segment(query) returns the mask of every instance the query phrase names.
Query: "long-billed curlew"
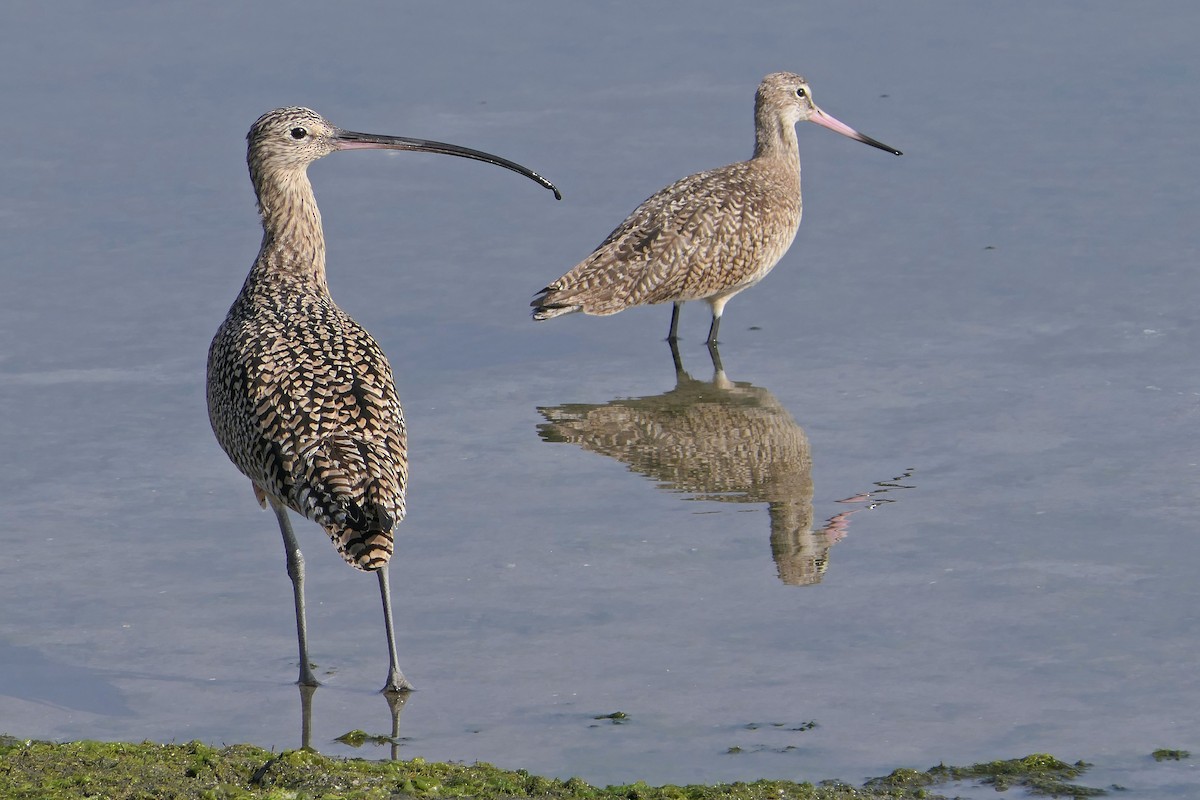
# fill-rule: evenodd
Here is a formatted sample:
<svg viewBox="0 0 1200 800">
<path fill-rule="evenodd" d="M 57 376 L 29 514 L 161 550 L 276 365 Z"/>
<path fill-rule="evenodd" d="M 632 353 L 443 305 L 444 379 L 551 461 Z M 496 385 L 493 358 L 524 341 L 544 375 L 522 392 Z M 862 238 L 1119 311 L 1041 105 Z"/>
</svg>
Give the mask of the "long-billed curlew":
<svg viewBox="0 0 1200 800">
<path fill-rule="evenodd" d="M 511 169 L 560 194 L 550 182 L 523 166 L 490 154 L 440 142 L 358 133 L 337 128 L 309 109 L 291 106 L 266 113 L 254 123 L 248 134 L 247 159 L 264 231 L 259 255 L 209 349 L 207 394 L 210 420 L 218 441 L 238 469 L 250 478 L 258 501 L 274 509 L 285 544 L 288 573 L 293 583 L 302 685 L 317 686 L 308 656 L 304 595 L 304 561 L 287 515 L 289 508 L 323 526 L 344 559 L 354 567 L 378 574 L 391 662 L 384 691 L 406 691 L 412 688 L 399 669 L 392 618 L 387 565 L 393 551 L 394 529 L 404 516 L 407 475 L 406 429 L 389 362 L 372 337 L 333 302 L 327 287 L 321 218 L 306 170 L 310 163 L 336 150 L 381 149 L 424 151 L 476 159 Z"/>
<path fill-rule="evenodd" d="M 685 301 L 706 299 L 713 311 L 708 343 L 715 344 L 723 308 L 731 297 L 762 280 L 788 250 L 798 230 L 802 209 L 798 145 L 795 125 L 807 120 L 851 138 L 898 155 L 902 152 L 858 132 L 820 110 L 813 101 L 808 83 L 798 75 L 783 72 L 767 75 L 758 87 L 755 106 L 756 144 L 752 159 L 686 177 L 652 195 L 621 223 L 589 257 L 540 291 L 532 302 L 534 319 L 543 320 L 578 311 L 593 315 L 611 315 L 631 306 L 673 302 L 669 340 L 676 341 L 680 307 Z"/>
</svg>

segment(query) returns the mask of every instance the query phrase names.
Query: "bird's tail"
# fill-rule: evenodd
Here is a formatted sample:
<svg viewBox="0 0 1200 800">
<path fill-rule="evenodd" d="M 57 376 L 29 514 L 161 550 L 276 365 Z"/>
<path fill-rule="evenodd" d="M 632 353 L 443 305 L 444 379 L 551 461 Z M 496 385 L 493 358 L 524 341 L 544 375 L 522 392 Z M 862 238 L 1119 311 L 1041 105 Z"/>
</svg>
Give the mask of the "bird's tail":
<svg viewBox="0 0 1200 800">
<path fill-rule="evenodd" d="M 568 297 L 564 297 L 559 287 L 552 285 L 541 289 L 538 294 L 530 303 L 533 308 L 532 316 L 534 320 L 545 320 L 571 313 L 578 312 L 583 309 L 582 303 L 574 302 Z"/>
<path fill-rule="evenodd" d="M 363 571 L 372 571 L 385 567 L 393 553 L 394 545 L 392 529 L 357 530 L 348 527 L 338 530 L 330 531 L 331 538 L 341 555 L 351 566 Z"/>
<path fill-rule="evenodd" d="M 394 505 L 394 496 L 389 503 L 389 492 L 377 480 L 367 479 L 360 496 L 348 497 L 343 495 L 342 504 L 346 511 L 340 525 L 325 528 L 342 557 L 352 566 L 362 571 L 372 571 L 385 567 L 394 551 L 394 531 L 404 514 L 403 495 L 398 506 Z"/>
<path fill-rule="evenodd" d="M 347 436 L 334 435 L 320 440 L 300 453 L 304 471 L 295 489 L 298 510 L 324 527 L 340 554 L 351 566 L 364 571 L 376 570 L 386 565 L 394 550 L 393 531 L 404 515 L 404 477 L 392 469 L 389 459 L 371 458 L 371 444 L 358 442 Z"/>
</svg>

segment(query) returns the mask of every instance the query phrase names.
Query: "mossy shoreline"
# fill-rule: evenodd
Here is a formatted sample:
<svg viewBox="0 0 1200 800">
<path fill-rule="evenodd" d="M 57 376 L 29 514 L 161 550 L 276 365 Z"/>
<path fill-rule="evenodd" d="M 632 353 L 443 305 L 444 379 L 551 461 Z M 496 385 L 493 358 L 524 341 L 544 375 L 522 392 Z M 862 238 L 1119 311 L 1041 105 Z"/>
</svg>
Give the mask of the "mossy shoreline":
<svg viewBox="0 0 1200 800">
<path fill-rule="evenodd" d="M 30 741 L 0 735 L 0 799 L 70 800 L 99 797 L 108 800 L 318 800 L 382 800 L 386 798 L 545 798 L 549 800 L 827 800 L 887 798 L 942 798 L 938 788 L 962 781 L 993 786 L 997 790 L 1020 788 L 1031 796 L 1088 797 L 1104 795 L 1106 791 L 1073 783 L 1089 766 L 1083 762 L 1067 763 L 1045 754 L 962 767 L 936 766 L 924 772 L 903 768 L 858 787 L 830 780 L 815 784 L 768 780 L 725 784 L 653 787 L 643 783 L 596 788 L 577 778 L 561 780 L 496 768 L 490 764 L 429 763 L 419 758 L 408 761 L 381 761 L 331 757 L 307 750 L 271 752 L 248 744 L 216 748 L 197 742 L 174 744 L 81 741 L 64 743 Z"/>
</svg>

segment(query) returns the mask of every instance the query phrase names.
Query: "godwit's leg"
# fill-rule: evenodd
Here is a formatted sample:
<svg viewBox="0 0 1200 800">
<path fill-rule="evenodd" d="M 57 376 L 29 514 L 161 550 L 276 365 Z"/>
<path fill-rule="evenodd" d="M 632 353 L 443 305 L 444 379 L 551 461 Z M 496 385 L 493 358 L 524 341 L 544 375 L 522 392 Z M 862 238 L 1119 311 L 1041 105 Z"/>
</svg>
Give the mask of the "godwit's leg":
<svg viewBox="0 0 1200 800">
<path fill-rule="evenodd" d="M 707 343 L 710 347 L 718 344 L 718 340 L 717 337 L 721 318 L 718 314 L 714 314 L 707 339 Z"/>
<path fill-rule="evenodd" d="M 312 671 L 308 655 L 307 632 L 304 593 L 304 560 L 288 518 L 288 509 L 273 498 L 269 498 L 271 506 L 277 517 L 284 542 L 287 559 L 287 570 L 293 586 L 300 664 L 298 684 L 306 686 L 315 686 L 319 685 Z"/>
<path fill-rule="evenodd" d="M 388 567 L 386 564 L 377 570 L 385 622 L 389 652 L 390 663 L 387 681 L 382 692 L 407 692 L 414 689 L 413 685 L 405 678 L 399 668 L 392 613 Z"/>
<path fill-rule="evenodd" d="M 686 373 L 683 366 L 677 343 L 675 340 L 668 340 L 675 368 L 677 381 L 681 379 Z"/>
<path fill-rule="evenodd" d="M 674 301 L 669 334 L 666 340 L 673 343 L 677 341 L 677 329 L 682 301 Z"/>
<path fill-rule="evenodd" d="M 714 380 L 718 377 L 723 377 L 724 373 L 724 368 L 716 341 L 710 341 L 707 346 L 709 351 L 714 373 Z"/>
<path fill-rule="evenodd" d="M 717 337 L 724 306 L 727 302 L 736 292 L 726 295 L 713 297 L 708 299 L 712 312 L 712 321 L 708 337 L 707 342 L 710 347 L 717 345 L 718 341 Z"/>
</svg>

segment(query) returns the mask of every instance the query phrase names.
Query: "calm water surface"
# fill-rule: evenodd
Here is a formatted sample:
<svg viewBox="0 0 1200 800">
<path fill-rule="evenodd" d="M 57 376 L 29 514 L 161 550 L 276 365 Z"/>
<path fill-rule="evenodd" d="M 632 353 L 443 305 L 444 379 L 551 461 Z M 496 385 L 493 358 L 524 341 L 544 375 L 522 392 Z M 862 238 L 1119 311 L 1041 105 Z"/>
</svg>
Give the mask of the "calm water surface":
<svg viewBox="0 0 1200 800">
<path fill-rule="evenodd" d="M 845 778 L 1044 751 L 1097 763 L 1091 785 L 1124 784 L 1138 797 L 1190 797 L 1198 784 L 1191 764 L 1157 765 L 1147 755 L 1157 746 L 1200 750 L 1196 637 L 1200 401 L 1195 147 L 1198 9 L 1190 4 L 815 4 L 617 4 L 580 8 L 533 2 L 473 7 L 352 3 L 333 17 L 311 2 L 176 8 L 135 4 L 9 5 L 0 28 L 4 129 L 0 319 L 0 448 L 5 453 L 0 608 L 0 730 L 27 737 L 186 740 L 296 747 L 302 735 L 290 593 L 277 528 L 211 437 L 202 396 L 206 348 L 255 255 L 259 234 L 244 163 L 244 131 L 263 110 L 306 103 L 348 128 L 447 140 L 503 154 L 551 177 L 565 201 L 486 164 L 407 154 L 336 154 L 310 170 L 325 219 L 332 293 L 390 353 L 411 426 L 410 509 L 392 571 L 404 671 L 419 687 L 402 714 L 400 756 L 476 760 L 601 783 Z M 708 310 L 684 308 L 679 377 L 666 343 L 667 306 L 532 324 L 528 298 L 590 251 L 637 202 L 672 179 L 749 155 L 753 90 L 765 72 L 802 71 L 825 110 L 906 152 L 899 160 L 811 126 L 800 126 L 807 212 L 797 243 L 768 280 L 727 307 L 718 376 L 703 345 Z M 386 660 L 374 580 L 347 569 L 316 527 L 304 522 L 313 656 L 325 685 L 312 698 L 312 743 L 325 752 L 388 756 L 387 748 L 354 750 L 332 740 L 352 728 L 387 734 Z"/>
</svg>

